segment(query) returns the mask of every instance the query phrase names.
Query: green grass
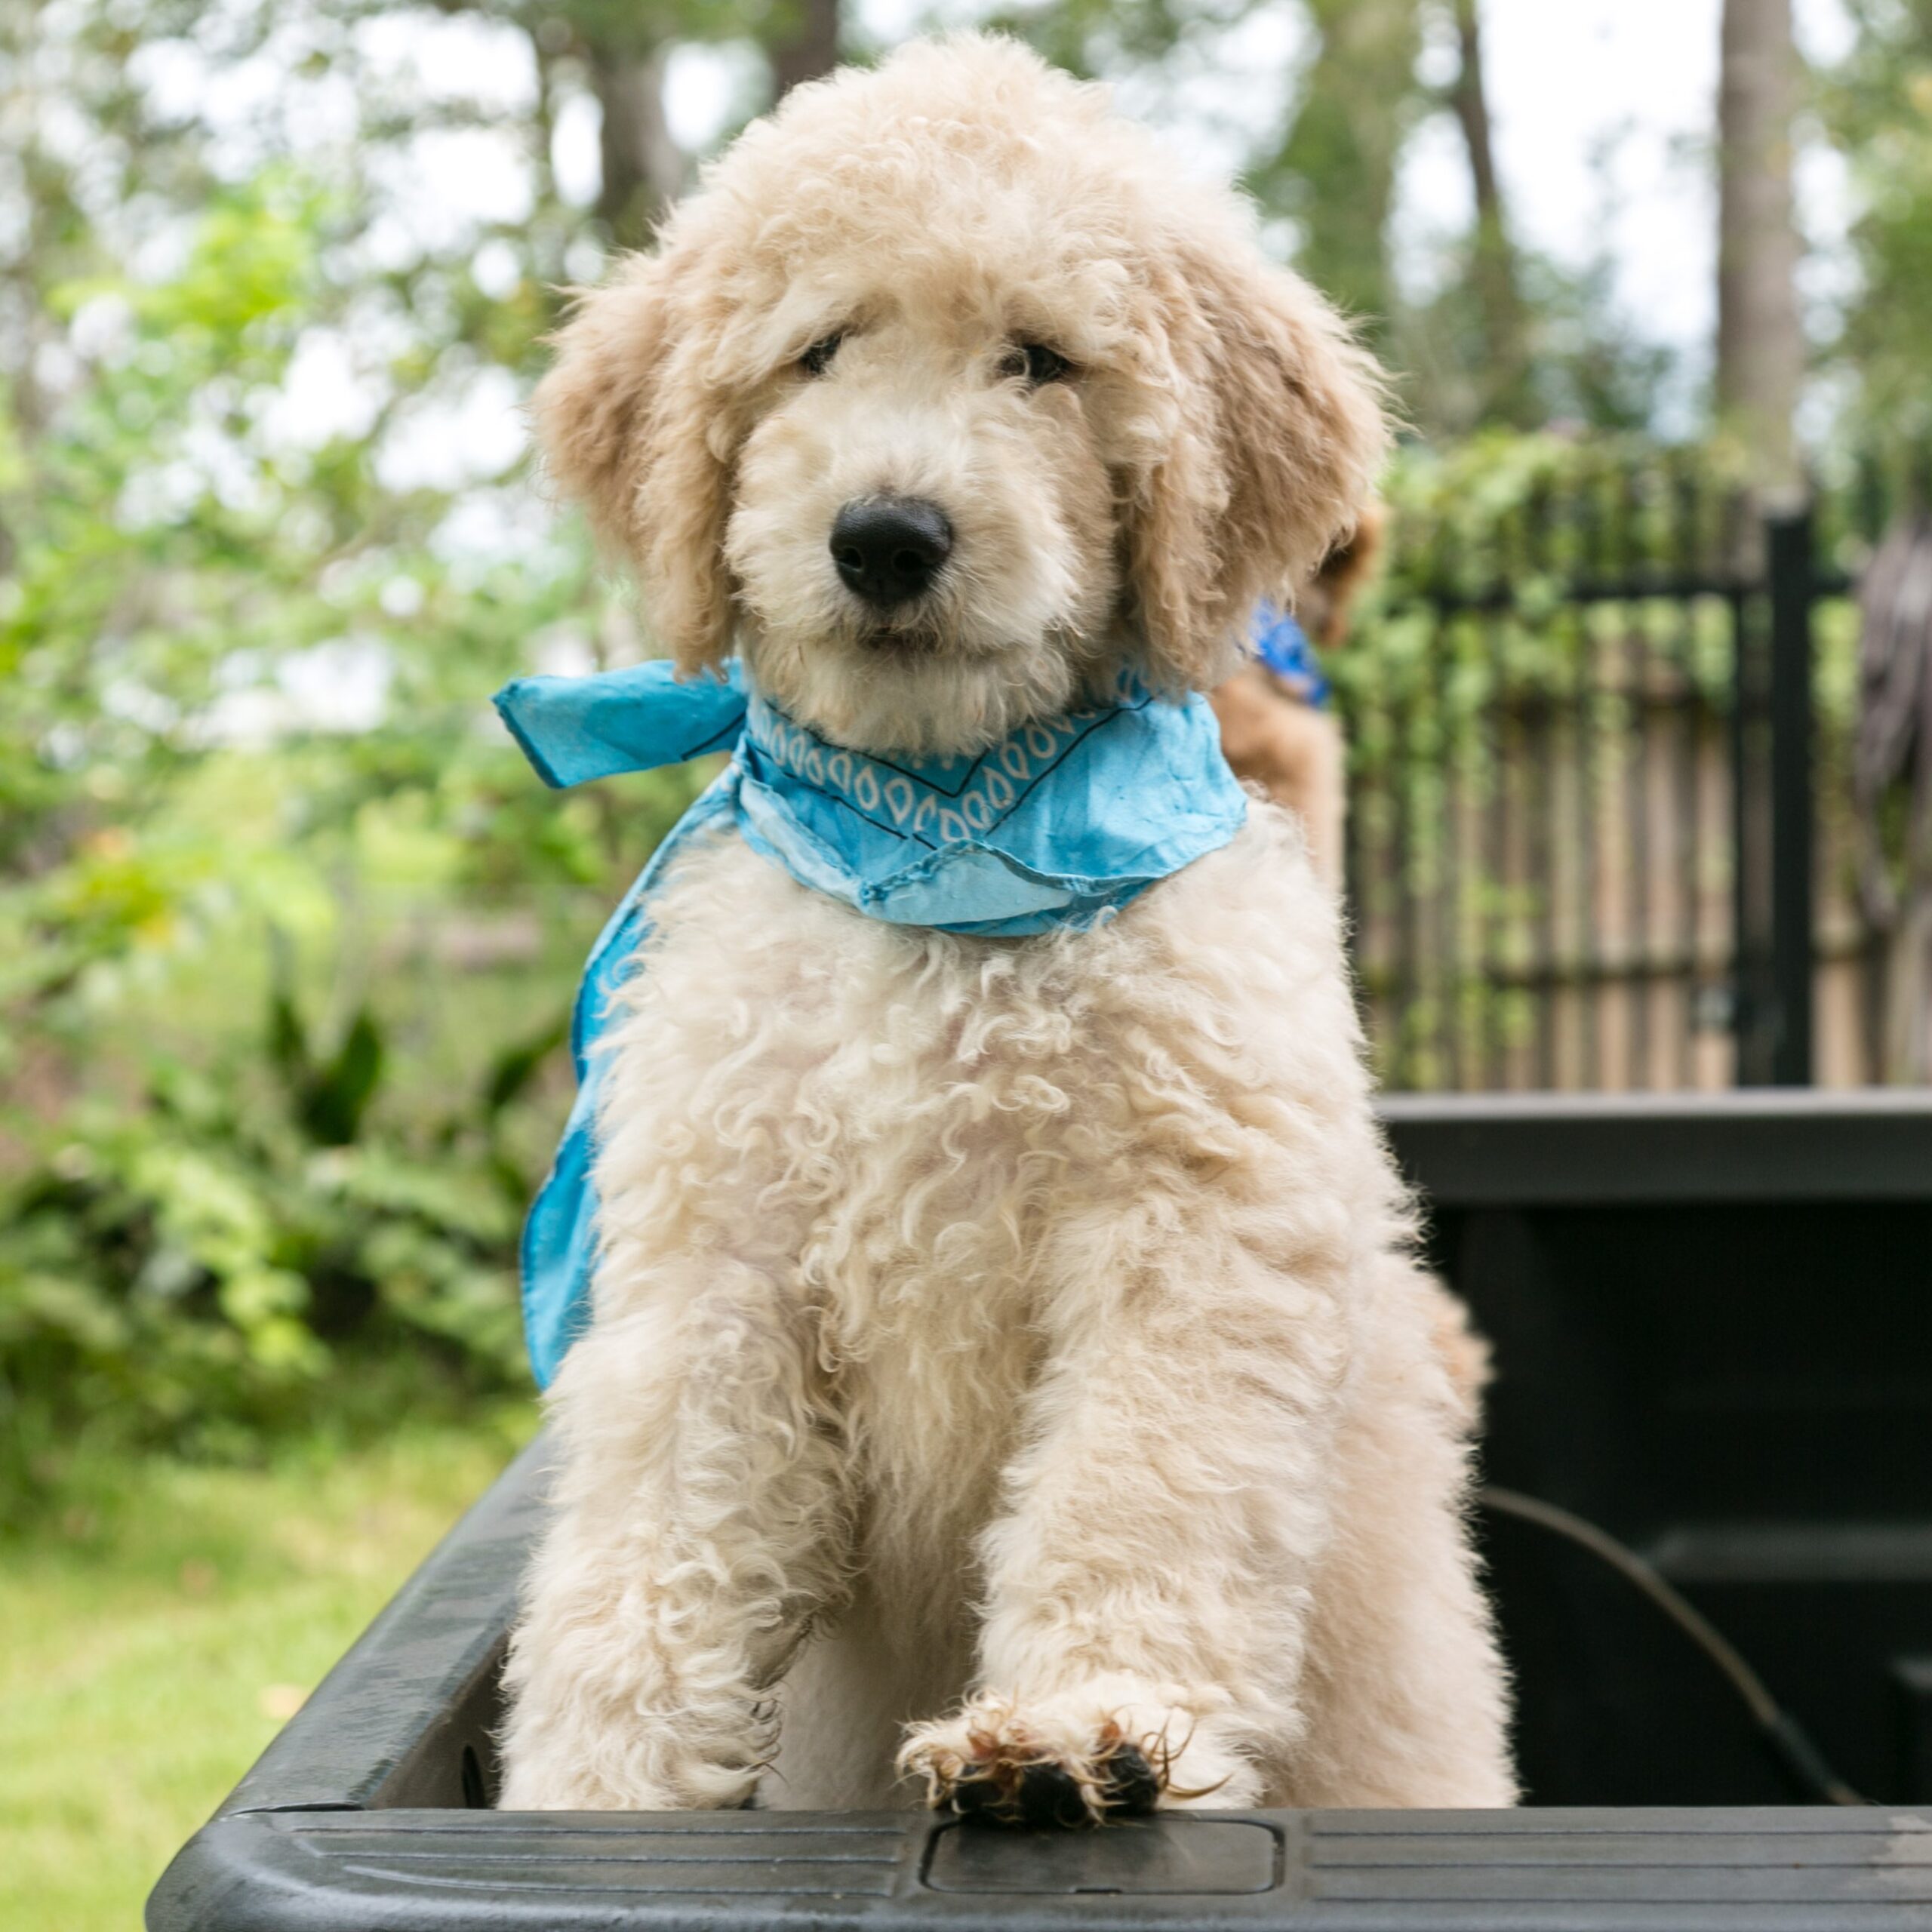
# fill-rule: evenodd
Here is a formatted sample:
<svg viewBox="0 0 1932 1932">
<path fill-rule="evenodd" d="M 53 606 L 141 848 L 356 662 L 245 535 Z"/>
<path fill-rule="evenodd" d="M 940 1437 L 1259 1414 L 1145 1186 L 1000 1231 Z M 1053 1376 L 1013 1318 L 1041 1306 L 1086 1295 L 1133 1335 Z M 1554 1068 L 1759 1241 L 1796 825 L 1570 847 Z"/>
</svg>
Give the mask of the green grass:
<svg viewBox="0 0 1932 1932">
<path fill-rule="evenodd" d="M 467 1426 L 408 1426 L 366 1447 L 318 1441 L 281 1451 L 265 1469 L 204 1469 L 158 1459 L 72 1475 L 38 1528 L 0 1546 L 0 1932 L 129 1932 L 158 1872 L 433 1543 L 502 1467 L 530 1425 L 525 1404 Z"/>
</svg>

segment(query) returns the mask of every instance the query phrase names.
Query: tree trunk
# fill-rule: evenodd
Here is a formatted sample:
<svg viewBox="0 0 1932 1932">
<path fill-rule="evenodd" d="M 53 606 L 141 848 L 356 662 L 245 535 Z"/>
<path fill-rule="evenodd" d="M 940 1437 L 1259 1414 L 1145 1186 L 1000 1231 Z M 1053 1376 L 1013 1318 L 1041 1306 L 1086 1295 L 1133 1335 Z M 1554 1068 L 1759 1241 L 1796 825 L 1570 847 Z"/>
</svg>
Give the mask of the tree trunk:
<svg viewBox="0 0 1932 1932">
<path fill-rule="evenodd" d="M 1463 134 L 1469 164 L 1476 211 L 1471 270 L 1483 325 L 1487 367 L 1481 378 L 1481 408 L 1483 416 L 1503 418 L 1521 427 L 1532 426 L 1538 413 L 1527 383 L 1527 320 L 1494 155 L 1491 126 L 1483 72 L 1478 0 L 1453 0 L 1460 59 L 1450 100 Z"/>
<path fill-rule="evenodd" d="M 592 44 L 589 53 L 593 87 L 602 111 L 601 149 L 602 180 L 596 211 L 620 247 L 636 248 L 648 242 L 652 228 L 684 185 L 685 157 L 670 135 L 663 105 L 665 48 L 660 45 L 643 53 Z"/>
<path fill-rule="evenodd" d="M 1792 202 L 1792 125 L 1798 75 L 1789 0 L 1724 0 L 1719 102 L 1719 217 L 1715 399 L 1719 421 L 1739 438 L 1746 451 L 1751 485 L 1764 506 L 1774 508 L 1796 499 L 1802 488 L 1792 423 L 1804 360 L 1795 278 L 1800 251 Z"/>
<path fill-rule="evenodd" d="M 1399 152 L 1410 128 L 1418 94 L 1414 71 L 1420 48 L 1419 0 L 1309 0 L 1309 11 L 1321 38 L 1293 127 L 1278 158 L 1257 172 L 1256 186 L 1287 205 L 1303 230 L 1298 266 L 1347 311 L 1366 320 L 1372 331 L 1389 319 L 1394 306 L 1388 275 L 1386 231 Z"/>
<path fill-rule="evenodd" d="M 780 99 L 795 86 L 825 76 L 838 63 L 841 22 L 840 0 L 790 0 L 766 45 L 773 68 L 775 98 Z"/>
</svg>

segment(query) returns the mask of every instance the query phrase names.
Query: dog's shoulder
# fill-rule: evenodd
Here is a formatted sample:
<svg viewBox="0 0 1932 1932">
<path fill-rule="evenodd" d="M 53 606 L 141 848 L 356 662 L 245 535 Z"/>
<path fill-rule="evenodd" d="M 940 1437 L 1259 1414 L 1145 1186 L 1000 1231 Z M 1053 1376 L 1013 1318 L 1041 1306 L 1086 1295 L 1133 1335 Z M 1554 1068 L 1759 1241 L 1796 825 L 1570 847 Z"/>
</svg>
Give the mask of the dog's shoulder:
<svg viewBox="0 0 1932 1932">
<path fill-rule="evenodd" d="M 1295 958 L 1303 973 L 1343 971 L 1340 912 L 1335 897 L 1315 874 L 1301 820 L 1251 786 L 1247 820 L 1231 841 L 1148 889 L 1124 915 L 1134 928 L 1183 955 L 1226 948 Z"/>
</svg>

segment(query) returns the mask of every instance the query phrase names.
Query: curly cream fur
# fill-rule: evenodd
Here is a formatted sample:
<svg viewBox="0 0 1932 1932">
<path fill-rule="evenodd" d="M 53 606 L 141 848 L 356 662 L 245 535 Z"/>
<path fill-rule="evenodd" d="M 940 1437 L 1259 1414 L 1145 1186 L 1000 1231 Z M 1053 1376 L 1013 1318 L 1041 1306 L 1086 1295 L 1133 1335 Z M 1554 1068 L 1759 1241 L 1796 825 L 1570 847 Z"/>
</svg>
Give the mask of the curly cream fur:
<svg viewBox="0 0 1932 1932">
<path fill-rule="evenodd" d="M 587 504 L 606 541 L 637 567 L 654 624 L 687 669 L 740 649 L 771 695 L 830 736 L 876 748 L 937 749 L 991 743 L 1029 711 L 1054 711 L 1109 673 L 1123 641 L 1156 683 L 1206 688 L 1234 666 L 1244 615 L 1264 592 L 1288 597 L 1355 522 L 1386 441 L 1372 365 L 1319 296 L 1259 254 L 1246 208 L 1224 191 L 1183 185 L 1173 159 L 1143 130 L 1112 114 L 1105 90 L 1053 72 L 1011 42 L 970 36 L 913 45 L 879 69 L 798 89 L 736 143 L 668 221 L 656 254 L 631 259 L 580 305 L 536 401 L 539 432 L 558 483 Z M 829 512 L 852 496 L 927 494 L 946 509 L 960 540 L 939 604 L 899 620 L 914 648 L 882 654 L 823 559 Z M 998 374 L 1000 353 L 1016 336 L 1050 340 L 1077 365 L 1078 380 L 1032 391 Z M 842 331 L 845 338 L 822 382 L 804 378 L 797 362 L 808 346 Z"/>
<path fill-rule="evenodd" d="M 813 893 L 721 832 L 675 869 L 616 1025 L 601 1117 L 595 1315 L 552 1392 L 558 1484 L 509 1663 L 504 1803 L 514 1807 L 886 1804 L 1051 1758 L 1094 1795 L 1123 1744 L 1148 1758 L 1168 1804 L 1506 1804 L 1503 1681 L 1463 1526 L 1465 1420 L 1434 1337 L 1437 1300 L 1408 1256 L 1409 1208 L 1375 1128 L 1336 917 L 1291 818 L 1258 801 L 1239 837 L 1092 928 L 1001 942 L 884 925 Z M 1318 298 L 1260 260 L 1231 202 L 1179 186 L 1155 149 L 1081 88 L 1004 42 L 971 38 L 914 47 L 875 72 L 801 90 L 728 155 L 651 257 L 583 303 L 540 401 L 553 469 L 638 567 L 669 640 L 694 665 L 736 639 L 754 683 L 824 731 L 872 749 L 971 746 L 1134 663 L 1170 684 L 1211 682 L 1253 594 L 1300 579 L 1357 513 L 1382 438 L 1369 371 Z M 828 521 L 852 492 L 913 488 L 943 503 L 961 540 L 946 580 L 885 636 L 866 629 L 825 558 Z M 1075 380 L 1032 389 L 998 374 L 1017 335 L 1051 340 L 1076 364 Z M 792 366 L 804 346 L 850 331 L 823 380 Z"/>
</svg>

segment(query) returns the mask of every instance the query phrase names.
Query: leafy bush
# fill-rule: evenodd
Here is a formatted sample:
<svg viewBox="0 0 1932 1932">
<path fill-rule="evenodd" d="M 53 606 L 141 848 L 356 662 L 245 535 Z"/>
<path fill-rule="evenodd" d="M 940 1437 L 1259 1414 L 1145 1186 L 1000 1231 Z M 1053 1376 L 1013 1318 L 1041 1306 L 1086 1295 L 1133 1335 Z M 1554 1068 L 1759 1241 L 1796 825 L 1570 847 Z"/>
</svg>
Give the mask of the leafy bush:
<svg viewBox="0 0 1932 1932">
<path fill-rule="evenodd" d="M 138 1107 L 82 1104 L 63 1120 L 58 1143 L 16 1184 L 0 1214 L 0 1407 L 8 1411 L 0 1500 L 29 1493 L 35 1461 L 75 1428 L 192 1450 L 234 1448 L 242 1432 L 308 1413 L 376 1358 L 424 1355 L 446 1390 L 521 1386 L 526 1380 L 515 1289 L 515 1239 L 528 1178 L 503 1144 L 502 1121 L 565 1031 L 561 1015 L 488 1060 L 475 1088 L 414 1134 L 378 1125 L 372 1110 L 384 1078 L 385 1032 L 368 1008 L 358 1010 L 332 1050 L 318 1051 L 285 987 L 273 996 L 259 1055 L 205 1071 L 177 1060 L 158 1062 Z"/>
<path fill-rule="evenodd" d="M 43 295 L 91 348 L 57 402 L 16 412 L 0 429 L 0 1512 L 30 1501 L 48 1462 L 83 1435 L 234 1454 L 281 1424 L 525 1386 L 514 1282 L 516 1227 L 569 1095 L 560 1029 L 581 959 L 610 905 L 694 792 L 695 773 L 652 774 L 562 798 L 544 792 L 488 711 L 487 694 L 509 674 L 639 650 L 631 615 L 597 585 L 580 533 L 555 525 L 512 456 L 500 473 L 436 489 L 386 482 L 374 433 L 294 446 L 273 429 L 306 335 L 371 299 L 331 271 L 348 232 L 339 202 L 274 168 L 213 195 L 171 273 L 140 282 L 89 256 Z M 422 310 L 445 334 L 398 337 L 397 393 L 488 355 L 523 380 L 547 311 L 526 281 L 501 300 Z M 515 537 L 464 536 L 460 520 L 478 513 Z"/>
</svg>

